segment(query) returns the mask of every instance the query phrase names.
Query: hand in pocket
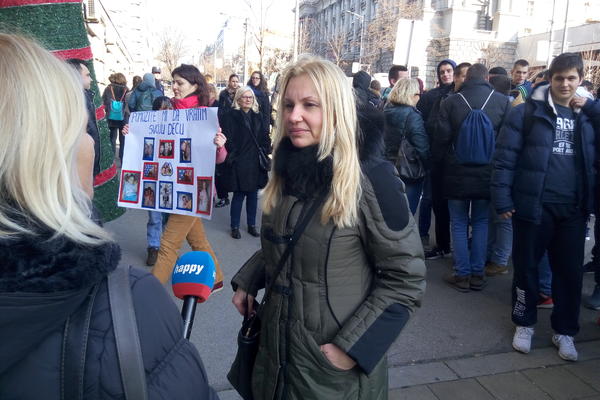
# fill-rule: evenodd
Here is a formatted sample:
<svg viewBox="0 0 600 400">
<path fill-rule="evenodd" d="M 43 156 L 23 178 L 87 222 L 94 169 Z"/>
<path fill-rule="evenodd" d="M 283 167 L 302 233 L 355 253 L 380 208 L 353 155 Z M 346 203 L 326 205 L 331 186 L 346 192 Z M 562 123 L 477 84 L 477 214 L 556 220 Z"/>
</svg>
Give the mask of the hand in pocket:
<svg viewBox="0 0 600 400">
<path fill-rule="evenodd" d="M 356 362 L 351 358 L 341 349 L 337 345 L 330 343 L 319 346 L 321 351 L 333 366 L 340 369 L 345 370 L 349 370 L 355 366 Z"/>
</svg>

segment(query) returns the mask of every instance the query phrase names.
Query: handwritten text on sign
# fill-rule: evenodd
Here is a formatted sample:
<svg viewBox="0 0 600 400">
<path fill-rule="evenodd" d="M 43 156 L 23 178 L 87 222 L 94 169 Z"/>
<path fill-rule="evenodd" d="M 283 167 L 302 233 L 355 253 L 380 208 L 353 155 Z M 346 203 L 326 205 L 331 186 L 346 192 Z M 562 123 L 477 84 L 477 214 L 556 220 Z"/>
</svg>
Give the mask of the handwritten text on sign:
<svg viewBox="0 0 600 400">
<path fill-rule="evenodd" d="M 139 208 L 163 212 L 199 216 L 209 219 L 212 213 L 213 184 L 216 152 L 213 140 L 218 128 L 217 117 L 217 108 L 197 108 L 193 109 L 136 112 L 132 113 L 129 120 L 129 133 L 126 137 L 122 167 L 118 204 L 124 207 Z"/>
</svg>

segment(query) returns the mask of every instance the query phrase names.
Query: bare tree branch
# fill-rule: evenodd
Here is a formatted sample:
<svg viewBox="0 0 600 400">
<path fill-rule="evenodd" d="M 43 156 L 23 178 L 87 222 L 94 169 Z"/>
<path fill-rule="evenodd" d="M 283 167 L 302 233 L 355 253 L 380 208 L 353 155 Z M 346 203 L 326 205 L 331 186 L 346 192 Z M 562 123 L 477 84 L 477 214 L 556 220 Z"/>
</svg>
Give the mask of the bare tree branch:
<svg viewBox="0 0 600 400">
<path fill-rule="evenodd" d="M 159 51 L 157 58 L 163 65 L 167 71 L 163 71 L 163 77 L 169 79 L 170 77 L 171 71 L 177 67 L 186 50 L 183 44 L 184 39 L 182 33 L 180 32 L 170 30 L 166 30 L 162 33 Z"/>
</svg>

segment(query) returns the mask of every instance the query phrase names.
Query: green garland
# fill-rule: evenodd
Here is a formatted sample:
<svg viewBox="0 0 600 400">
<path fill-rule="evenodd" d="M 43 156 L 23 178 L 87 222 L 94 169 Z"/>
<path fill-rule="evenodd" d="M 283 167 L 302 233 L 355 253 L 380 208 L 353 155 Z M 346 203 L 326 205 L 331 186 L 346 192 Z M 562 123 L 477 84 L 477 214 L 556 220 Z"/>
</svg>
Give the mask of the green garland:
<svg viewBox="0 0 600 400">
<path fill-rule="evenodd" d="M 36 39 L 50 51 L 60 51 L 86 48 L 90 46 L 87 35 L 80 3 L 53 3 L 55 4 L 28 5 L 0 8 L 0 26 L 3 31 L 12 33 L 16 32 Z M 94 204 L 105 223 L 122 215 L 126 210 L 117 206 L 117 197 L 119 182 L 118 173 L 113 178 L 94 189 Z M 98 125 L 100 136 L 100 170 L 104 171 L 113 165 L 114 159 L 107 122 L 104 118 L 98 121 Z M 95 106 L 100 107 L 102 102 L 93 65 L 93 60 L 87 62 L 93 80 L 92 85 Z"/>
</svg>

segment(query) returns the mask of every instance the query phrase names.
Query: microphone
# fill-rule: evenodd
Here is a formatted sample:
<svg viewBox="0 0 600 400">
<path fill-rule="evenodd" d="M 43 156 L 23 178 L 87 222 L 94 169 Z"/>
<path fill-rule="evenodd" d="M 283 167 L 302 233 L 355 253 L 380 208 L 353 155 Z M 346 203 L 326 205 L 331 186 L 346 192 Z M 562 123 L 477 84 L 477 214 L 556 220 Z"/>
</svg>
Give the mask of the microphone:
<svg viewBox="0 0 600 400">
<path fill-rule="evenodd" d="M 192 327 L 196 309 L 196 304 L 205 302 L 211 294 L 216 276 L 214 260 L 208 252 L 202 251 L 192 251 L 181 256 L 177 261 L 172 274 L 172 288 L 175 296 L 183 300 L 182 316 L 184 321 L 184 338 L 189 339 Z"/>
</svg>

